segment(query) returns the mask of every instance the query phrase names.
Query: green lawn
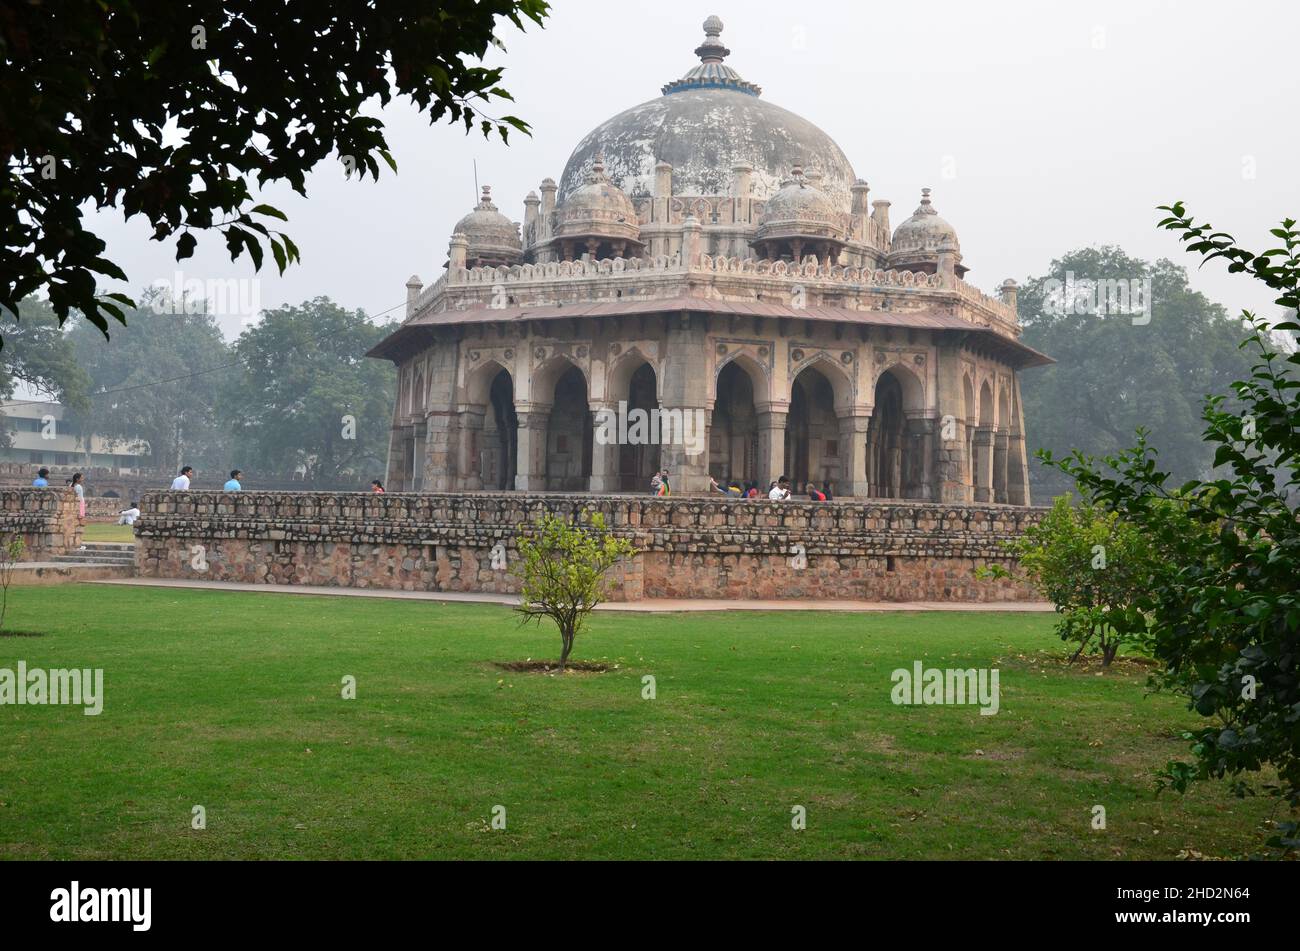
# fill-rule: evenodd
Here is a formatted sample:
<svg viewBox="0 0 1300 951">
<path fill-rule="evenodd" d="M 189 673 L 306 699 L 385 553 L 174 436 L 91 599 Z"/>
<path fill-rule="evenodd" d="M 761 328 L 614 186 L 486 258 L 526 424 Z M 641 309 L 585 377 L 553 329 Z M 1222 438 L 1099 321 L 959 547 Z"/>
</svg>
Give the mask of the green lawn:
<svg viewBox="0 0 1300 951">
<path fill-rule="evenodd" d="M 83 541 L 92 542 L 134 543 L 134 532 L 132 526 L 120 525 L 112 523 L 89 523 L 84 526 L 83 533 Z"/>
<path fill-rule="evenodd" d="M 1171 858 L 1184 849 L 1231 857 L 1257 849 L 1268 803 L 1232 799 L 1217 785 L 1185 797 L 1153 795 L 1152 771 L 1184 748 L 1176 733 L 1195 720 L 1174 697 L 1146 695 L 1139 671 L 1106 674 L 1062 668 L 1051 615 L 979 613 L 599 615 L 577 644 L 577 657 L 620 665 L 606 674 L 505 674 L 491 662 L 554 656 L 559 639 L 551 630 L 520 629 L 505 607 L 79 585 L 12 589 L 7 627 L 44 631 L 44 637 L 0 637 L 0 667 L 103 667 L 106 705 L 98 718 L 71 707 L 0 706 L 0 858 Z M 1001 668 L 1001 712 L 983 717 L 974 706 L 897 707 L 890 702 L 890 672 L 920 659 L 928 666 Z M 1089 828 L 1095 803 L 1107 809 L 1107 830 Z M 344 675 L 357 678 L 357 700 L 339 697 Z M 206 808 L 207 830 L 189 828 L 194 805 Z M 807 808 L 807 830 L 790 828 L 795 804 Z M 506 807 L 506 830 L 489 827 L 495 805 Z M 645 674 L 657 679 L 657 699 L 641 699 Z"/>
</svg>

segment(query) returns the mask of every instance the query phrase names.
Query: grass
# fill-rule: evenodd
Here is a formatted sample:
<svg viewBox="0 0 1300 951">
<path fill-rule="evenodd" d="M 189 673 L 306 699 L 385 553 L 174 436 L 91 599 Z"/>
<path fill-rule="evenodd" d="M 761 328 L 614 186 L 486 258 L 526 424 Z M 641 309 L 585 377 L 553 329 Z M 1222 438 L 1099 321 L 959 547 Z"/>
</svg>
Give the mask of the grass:
<svg viewBox="0 0 1300 951">
<path fill-rule="evenodd" d="M 1196 720 L 1175 697 L 1147 694 L 1136 666 L 1103 675 L 1062 667 L 1050 615 L 982 613 L 598 615 L 578 640 L 575 658 L 619 665 L 607 673 L 556 676 L 502 671 L 493 662 L 552 657 L 560 639 L 551 629 L 518 628 L 509 609 L 493 606 L 80 585 L 13 589 L 8 624 L 44 636 L 0 639 L 0 666 L 104 668 L 105 711 L 93 718 L 72 707 L 0 706 L 0 858 L 368 858 L 1173 858 L 1183 849 L 1230 857 L 1258 849 L 1268 803 L 1233 799 L 1218 785 L 1203 785 L 1184 798 L 1153 795 L 1152 771 L 1185 750 L 1176 734 Z M 918 660 L 935 667 L 1000 667 L 1001 712 L 983 717 L 974 706 L 897 707 L 890 702 L 890 672 Z M 1105 832 L 1089 827 L 1097 803 L 1108 811 Z M 207 830 L 190 828 L 195 804 L 206 808 Z M 343 677 L 356 677 L 356 700 L 340 699 Z M 790 828 L 795 805 L 807 809 L 807 830 Z M 506 807 L 506 830 L 489 825 L 496 805 Z M 645 675 L 656 677 L 656 699 L 641 699 Z"/>
<path fill-rule="evenodd" d="M 132 526 L 120 525 L 113 523 L 88 523 L 83 528 L 83 542 L 118 543 L 134 543 L 134 532 Z"/>
</svg>

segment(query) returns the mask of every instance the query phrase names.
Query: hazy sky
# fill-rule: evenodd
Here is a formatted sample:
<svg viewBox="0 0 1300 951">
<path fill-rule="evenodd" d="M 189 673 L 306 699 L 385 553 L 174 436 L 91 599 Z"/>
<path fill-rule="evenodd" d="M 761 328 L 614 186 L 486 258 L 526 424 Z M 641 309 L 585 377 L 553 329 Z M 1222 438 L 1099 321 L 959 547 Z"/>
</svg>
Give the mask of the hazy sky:
<svg viewBox="0 0 1300 951">
<path fill-rule="evenodd" d="M 373 314 L 401 305 L 412 272 L 428 283 L 440 275 L 452 226 L 475 203 L 473 161 L 503 212 L 522 221 L 524 196 L 547 175 L 558 179 L 570 152 L 585 134 L 609 117 L 649 98 L 692 66 L 706 15 L 722 17 L 730 66 L 763 88 L 763 98 L 804 115 L 836 139 L 876 199 L 889 199 L 894 225 L 912 212 L 922 186 L 932 186 L 935 207 L 958 230 L 969 280 L 989 293 L 1006 278 L 1042 274 L 1053 257 L 1083 245 L 1113 243 L 1142 258 L 1170 257 L 1193 268 L 1193 285 L 1235 312 L 1248 306 L 1273 315 L 1272 296 L 1255 282 L 1212 265 L 1199 272 L 1171 234 L 1155 230 L 1156 206 L 1181 198 L 1192 212 L 1261 250 L 1272 245 L 1266 230 L 1286 215 L 1300 217 L 1294 50 L 1300 7 L 1291 2 L 1216 3 L 1179 0 L 1071 3 L 1023 2 L 825 3 L 723 2 L 557 0 L 545 30 L 503 30 L 505 80 L 517 101 L 511 111 L 533 124 L 534 137 L 513 137 L 509 147 L 446 125 L 432 127 L 404 102 L 382 112 L 399 172 L 374 181 L 345 181 L 341 167 L 328 162 L 308 178 L 308 200 L 283 188 L 260 196 L 289 214 L 287 230 L 301 249 L 303 262 L 279 278 L 268 253 L 258 293 L 263 309 L 322 295 Z M 94 222 L 136 290 L 177 271 L 173 244 L 151 242 L 144 222 L 104 213 Z M 218 234 L 201 238 L 196 256 L 180 264 L 186 278 L 252 277 L 247 256 L 233 265 Z"/>
</svg>

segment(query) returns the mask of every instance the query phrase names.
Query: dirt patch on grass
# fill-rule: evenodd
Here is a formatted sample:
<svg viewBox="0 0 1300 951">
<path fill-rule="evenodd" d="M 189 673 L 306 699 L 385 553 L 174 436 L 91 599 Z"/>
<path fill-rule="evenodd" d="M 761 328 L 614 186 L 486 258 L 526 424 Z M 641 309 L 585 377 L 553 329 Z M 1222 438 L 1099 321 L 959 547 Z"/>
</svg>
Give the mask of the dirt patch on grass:
<svg viewBox="0 0 1300 951">
<path fill-rule="evenodd" d="M 44 632 L 31 631 L 0 630 L 0 638 L 7 637 L 39 637 L 44 636 Z"/>
<path fill-rule="evenodd" d="M 512 662 L 494 662 L 495 667 L 512 672 L 526 672 L 550 674 L 557 674 L 561 672 L 557 661 L 516 661 Z M 566 664 L 563 673 L 599 673 L 606 672 L 612 669 L 611 665 L 597 662 L 579 661 L 571 661 Z"/>
</svg>

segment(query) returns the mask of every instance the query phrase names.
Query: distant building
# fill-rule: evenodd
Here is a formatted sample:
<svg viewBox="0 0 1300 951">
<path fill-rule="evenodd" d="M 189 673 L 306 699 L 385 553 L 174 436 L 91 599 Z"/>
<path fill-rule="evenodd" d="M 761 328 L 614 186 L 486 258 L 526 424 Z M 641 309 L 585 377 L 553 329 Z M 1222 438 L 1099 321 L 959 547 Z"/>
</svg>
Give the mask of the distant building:
<svg viewBox="0 0 1300 951">
<path fill-rule="evenodd" d="M 7 433 L 9 445 L 0 447 L 0 462 L 51 467 L 92 468 L 105 469 L 121 473 L 134 473 L 141 468 L 149 450 L 147 442 L 139 440 L 113 440 L 98 436 L 90 437 L 89 454 L 76 433 L 63 426 L 66 410 L 62 404 L 50 402 L 7 401 L 0 404 L 0 424 Z"/>
</svg>

